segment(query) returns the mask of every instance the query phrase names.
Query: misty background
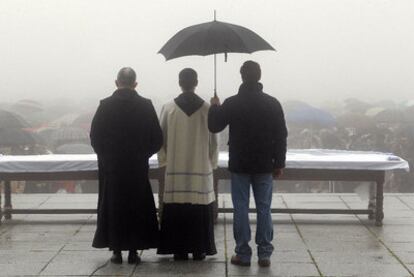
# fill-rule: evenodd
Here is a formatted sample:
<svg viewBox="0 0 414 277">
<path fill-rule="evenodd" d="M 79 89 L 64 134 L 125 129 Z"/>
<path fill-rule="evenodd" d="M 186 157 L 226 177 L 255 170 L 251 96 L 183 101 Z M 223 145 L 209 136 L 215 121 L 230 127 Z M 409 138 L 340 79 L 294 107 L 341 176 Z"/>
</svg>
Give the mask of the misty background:
<svg viewBox="0 0 414 277">
<path fill-rule="evenodd" d="M 89 138 L 90 123 L 100 99 L 107 97 L 116 89 L 114 81 L 120 68 L 130 66 L 136 70 L 138 77 L 138 93 L 152 100 L 157 111 L 165 104 L 181 93 L 178 83 L 178 72 L 186 67 L 193 67 L 199 74 L 199 84 L 196 92 L 208 102 L 213 93 L 213 56 L 191 56 L 166 61 L 158 52 L 168 39 L 185 27 L 213 20 L 214 10 L 217 10 L 217 20 L 244 26 L 259 34 L 277 50 L 243 54 L 229 53 L 228 62 L 224 62 L 224 55 L 218 55 L 218 94 L 222 101 L 237 92 L 241 82 L 239 68 L 244 61 L 251 59 L 261 63 L 264 91 L 280 100 L 284 108 L 289 132 L 288 149 L 301 149 L 316 148 L 391 152 L 405 159 L 414 166 L 414 68 L 414 0 L 242 0 L 210 1 L 66 0 L 0 0 L 0 155 L 63 154 L 93 153 Z M 13 192 L 97 192 L 96 182 L 66 182 L 24 183 L 18 182 L 12 186 Z M 323 182 L 280 182 L 278 192 L 352 192 L 359 184 L 353 186 Z M 401 192 L 414 192 L 414 172 L 388 175 L 384 191 Z M 220 133 L 220 150 L 227 151 L 228 130 Z"/>
<path fill-rule="evenodd" d="M 213 20 L 213 9 L 217 9 L 217 20 L 245 26 L 256 32 L 276 48 L 277 52 L 265 51 L 248 54 L 230 54 L 225 64 L 223 55 L 218 55 L 218 94 L 223 99 L 235 93 L 240 83 L 239 68 L 243 61 L 251 58 L 262 65 L 264 91 L 284 101 L 294 99 L 320 105 L 354 97 L 368 102 L 389 99 L 396 101 L 405 101 L 413 97 L 414 87 L 414 2 L 410 0 L 345 0 L 341 1 L 323 0 L 198 1 L 76 0 L 0 0 L 0 102 L 13 102 L 23 99 L 31 99 L 46 103 L 71 103 L 78 108 L 96 107 L 99 99 L 106 97 L 115 90 L 114 80 L 117 72 L 123 66 L 132 66 L 138 74 L 138 90 L 143 96 L 151 98 L 158 111 L 163 103 L 172 99 L 180 93 L 177 80 L 178 72 L 185 67 L 192 67 L 199 72 L 199 85 L 197 91 L 205 100 L 209 100 L 213 92 L 213 57 L 183 57 L 166 62 L 163 56 L 157 53 L 166 41 L 184 27 Z"/>
</svg>

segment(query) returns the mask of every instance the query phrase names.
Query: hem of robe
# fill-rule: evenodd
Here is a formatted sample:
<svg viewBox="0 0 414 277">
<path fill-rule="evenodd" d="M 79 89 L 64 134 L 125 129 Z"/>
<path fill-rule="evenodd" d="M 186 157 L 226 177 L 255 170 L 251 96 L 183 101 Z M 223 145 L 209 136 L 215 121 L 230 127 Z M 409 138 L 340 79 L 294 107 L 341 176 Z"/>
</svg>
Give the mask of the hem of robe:
<svg viewBox="0 0 414 277">
<path fill-rule="evenodd" d="M 213 255 L 217 254 L 214 235 L 214 219 L 213 204 L 204 205 L 194 204 L 165 203 L 163 209 L 161 222 L 160 241 L 157 253 L 162 255 L 180 253 L 204 253 L 207 255 Z"/>
</svg>

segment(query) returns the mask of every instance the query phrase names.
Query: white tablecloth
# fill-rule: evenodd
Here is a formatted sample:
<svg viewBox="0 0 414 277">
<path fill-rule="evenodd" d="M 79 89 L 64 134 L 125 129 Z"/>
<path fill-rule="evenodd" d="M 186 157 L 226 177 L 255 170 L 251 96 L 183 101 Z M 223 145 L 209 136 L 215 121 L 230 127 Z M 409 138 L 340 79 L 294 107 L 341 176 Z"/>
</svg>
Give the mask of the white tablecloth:
<svg viewBox="0 0 414 277">
<path fill-rule="evenodd" d="M 286 168 L 313 169 L 344 169 L 367 170 L 389 170 L 402 169 L 408 171 L 409 167 L 408 162 L 396 156 L 386 153 L 373 152 L 329 150 L 323 149 L 304 149 L 299 150 L 289 150 L 287 154 Z M 0 173 L 59 172 L 69 172 L 97 170 L 97 159 L 95 154 L 80 154 L 76 155 L 66 154 L 53 154 L 51 155 L 30 155 L 20 156 L 0 155 Z M 219 167 L 227 168 L 228 158 L 228 152 L 221 152 L 219 156 Z M 157 168 L 158 164 L 155 154 L 149 162 L 151 168 Z"/>
</svg>

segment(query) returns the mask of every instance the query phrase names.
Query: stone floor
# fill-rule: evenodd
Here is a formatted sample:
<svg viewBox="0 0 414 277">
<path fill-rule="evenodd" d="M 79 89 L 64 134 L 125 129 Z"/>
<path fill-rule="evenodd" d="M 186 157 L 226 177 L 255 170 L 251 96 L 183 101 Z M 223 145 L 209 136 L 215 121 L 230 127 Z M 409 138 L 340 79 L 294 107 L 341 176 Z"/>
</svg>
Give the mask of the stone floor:
<svg viewBox="0 0 414 277">
<path fill-rule="evenodd" d="M 111 253 L 106 250 L 98 250 L 91 247 L 96 221 L 96 215 L 15 215 L 11 221 L 3 221 L 0 227 L 0 276 L 190 276 L 365 276 L 378 276 L 396 277 L 414 276 L 414 194 L 387 194 L 385 198 L 385 213 L 384 226 L 377 227 L 364 216 L 344 215 L 296 215 L 274 214 L 275 238 L 274 242 L 275 250 L 270 268 L 259 268 L 254 256 L 251 268 L 242 268 L 231 265 L 229 260 L 233 252 L 234 244 L 232 233 L 232 214 L 221 214 L 215 229 L 218 254 L 202 262 L 173 262 L 170 256 L 157 256 L 154 250 L 142 252 L 142 263 L 137 266 L 128 264 L 114 265 L 108 262 Z M 361 201 L 356 194 L 275 194 L 273 207 L 310 208 L 366 208 L 366 202 Z M 95 208 L 97 198 L 96 194 L 33 194 L 31 195 L 13 195 L 14 208 Z M 229 195 L 220 195 L 220 206 L 231 207 Z M 253 235 L 255 218 L 252 213 L 251 218 Z"/>
</svg>

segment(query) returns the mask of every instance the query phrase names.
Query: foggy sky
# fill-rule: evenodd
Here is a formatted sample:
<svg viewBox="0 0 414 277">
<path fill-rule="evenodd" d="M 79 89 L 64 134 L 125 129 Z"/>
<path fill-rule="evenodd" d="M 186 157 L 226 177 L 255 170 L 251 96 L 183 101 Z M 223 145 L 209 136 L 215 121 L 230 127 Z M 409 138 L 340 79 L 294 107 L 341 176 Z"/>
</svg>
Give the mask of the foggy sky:
<svg viewBox="0 0 414 277">
<path fill-rule="evenodd" d="M 163 56 L 157 53 L 166 41 L 183 27 L 212 20 L 214 8 L 219 20 L 245 26 L 256 32 L 276 48 L 277 52 L 267 51 L 257 52 L 251 55 L 230 53 L 226 64 L 223 55 L 218 56 L 218 91 L 221 98 L 228 97 L 236 92 L 240 82 L 239 68 L 243 61 L 251 59 L 261 63 L 264 91 L 282 100 L 296 99 L 313 102 L 332 101 L 355 96 L 369 101 L 389 98 L 399 100 L 414 98 L 414 0 L 295 0 L 193 1 L 87 0 L 0 0 L 0 102 L 30 98 L 39 100 L 59 98 L 99 100 L 113 92 L 116 73 L 122 66 L 131 66 L 137 71 L 139 86 L 138 91 L 146 97 L 152 98 L 157 106 L 179 94 L 177 78 L 178 72 L 185 67 L 192 67 L 199 72 L 199 85 L 197 91 L 207 101 L 213 92 L 213 56 L 179 58 L 166 62 Z"/>
</svg>

